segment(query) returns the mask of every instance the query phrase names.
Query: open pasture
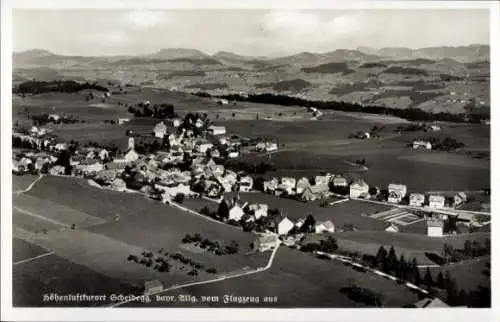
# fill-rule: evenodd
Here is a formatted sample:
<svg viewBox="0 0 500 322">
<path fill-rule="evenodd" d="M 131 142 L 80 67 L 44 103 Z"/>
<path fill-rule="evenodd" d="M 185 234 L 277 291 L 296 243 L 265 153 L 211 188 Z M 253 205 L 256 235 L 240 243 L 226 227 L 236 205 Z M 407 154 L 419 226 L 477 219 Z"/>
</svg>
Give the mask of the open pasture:
<svg viewBox="0 0 500 322">
<path fill-rule="evenodd" d="M 102 306 L 110 303 L 109 297 L 103 301 L 97 301 L 81 302 L 69 301 L 49 302 L 43 301 L 43 295 L 46 294 L 56 293 L 60 295 L 69 294 L 76 294 L 99 295 L 115 293 L 116 294 L 139 294 L 140 290 L 137 288 L 96 272 L 82 265 L 76 264 L 64 258 L 57 255 L 51 255 L 32 261 L 13 266 L 13 307 L 56 307 L 73 306 L 93 307 Z"/>
<path fill-rule="evenodd" d="M 349 299 L 346 295 L 340 292 L 341 288 L 348 287 L 353 284 L 382 294 L 383 307 L 400 307 L 418 301 L 417 295 L 405 287 L 394 282 L 368 273 L 358 272 L 349 267 L 334 261 L 317 259 L 313 255 L 304 253 L 281 246 L 277 253 L 272 266 L 268 271 L 210 284 L 194 286 L 163 293 L 167 295 L 189 294 L 199 297 L 206 295 L 219 296 L 219 302 L 212 304 L 198 303 L 194 306 L 255 307 L 281 308 L 304 307 L 366 307 L 366 304 Z M 232 303 L 224 305 L 223 298 L 225 294 L 236 296 L 257 296 L 261 299 L 258 304 L 249 303 L 245 304 Z M 148 306 L 172 306 L 170 303 L 152 301 Z M 266 303 L 262 301 L 266 297 L 277 297 L 277 303 Z M 130 303 L 126 306 L 145 306 L 140 303 Z M 176 306 L 183 306 L 180 302 L 173 305 Z"/>
<path fill-rule="evenodd" d="M 14 263 L 25 260 L 44 254 L 48 253 L 48 251 L 34 244 L 28 242 L 22 239 L 16 238 L 12 238 L 12 262 Z"/>
</svg>

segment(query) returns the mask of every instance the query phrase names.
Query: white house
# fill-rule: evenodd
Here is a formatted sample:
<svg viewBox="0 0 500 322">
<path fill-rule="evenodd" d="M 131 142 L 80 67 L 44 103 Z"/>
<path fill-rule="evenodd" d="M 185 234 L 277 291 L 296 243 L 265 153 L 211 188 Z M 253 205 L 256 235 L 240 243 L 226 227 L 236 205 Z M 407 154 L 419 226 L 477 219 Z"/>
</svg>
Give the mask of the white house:
<svg viewBox="0 0 500 322">
<path fill-rule="evenodd" d="M 204 123 L 204 121 L 203 120 L 198 118 L 195 123 L 195 127 L 198 128 L 199 128 L 203 127 Z"/>
<path fill-rule="evenodd" d="M 213 148 L 213 144 L 208 142 L 203 142 L 205 143 L 201 143 L 196 146 L 196 150 L 201 153 L 206 153 L 209 149 Z"/>
<path fill-rule="evenodd" d="M 353 198 L 358 198 L 369 193 L 369 186 L 364 180 L 360 179 L 353 182 L 350 186 L 350 197 Z"/>
<path fill-rule="evenodd" d="M 331 178 L 331 175 L 326 175 L 324 176 L 315 176 L 315 185 L 319 185 L 328 186 Z"/>
<path fill-rule="evenodd" d="M 348 182 L 346 178 L 344 177 L 339 176 L 335 176 L 333 179 L 333 186 L 338 187 L 346 187 L 348 186 Z"/>
<path fill-rule="evenodd" d="M 272 179 L 263 183 L 264 187 L 264 191 L 273 191 L 277 189 L 279 184 L 278 180 L 275 178 Z"/>
<path fill-rule="evenodd" d="M 322 222 L 317 222 L 315 225 L 314 230 L 315 228 L 315 233 L 319 234 L 320 233 L 327 232 L 331 232 L 331 233 L 335 232 L 335 227 L 334 225 L 330 220 Z"/>
<path fill-rule="evenodd" d="M 133 149 L 131 149 L 124 155 L 124 159 L 126 163 L 134 162 L 138 160 L 139 156 L 139 154 Z"/>
<path fill-rule="evenodd" d="M 417 193 L 411 193 L 409 199 L 409 205 L 412 206 L 418 207 L 422 207 L 425 202 L 425 197 L 423 194 Z"/>
<path fill-rule="evenodd" d="M 155 137 L 163 139 L 167 132 L 167 127 L 163 121 L 161 121 L 155 125 L 154 129 L 153 129 Z"/>
<path fill-rule="evenodd" d="M 276 151 L 278 150 L 278 146 L 277 143 L 267 142 L 266 141 L 265 149 L 267 152 Z"/>
<path fill-rule="evenodd" d="M 244 214 L 243 208 L 248 204 L 246 203 L 242 206 L 239 205 L 238 202 L 234 202 L 232 206 L 229 209 L 229 220 L 234 220 L 239 221 Z"/>
<path fill-rule="evenodd" d="M 218 126 L 212 125 L 208 127 L 209 133 L 213 135 L 222 135 L 226 134 L 226 128 L 223 126 Z"/>
<path fill-rule="evenodd" d="M 307 188 L 311 186 L 309 181 L 307 178 L 303 177 L 297 181 L 295 189 L 297 194 L 302 194 Z"/>
<path fill-rule="evenodd" d="M 287 191 L 287 193 L 291 194 L 292 190 L 295 188 L 296 184 L 296 179 L 292 177 L 282 177 L 281 180 L 280 187 Z"/>
<path fill-rule="evenodd" d="M 52 175 L 61 175 L 65 173 L 65 168 L 62 166 L 57 165 L 53 167 L 49 170 L 49 173 Z"/>
<path fill-rule="evenodd" d="M 400 184 L 389 184 L 388 189 L 389 196 L 388 201 L 392 203 L 400 203 L 407 193 L 407 189 L 406 185 Z"/>
<path fill-rule="evenodd" d="M 51 114 L 48 116 L 48 120 L 50 121 L 57 122 L 61 119 L 59 115 L 55 114 Z"/>
<path fill-rule="evenodd" d="M 285 217 L 278 221 L 277 228 L 276 230 L 278 235 L 286 235 L 289 231 L 293 229 L 294 225 L 294 224 L 291 220 L 286 217 Z"/>
<path fill-rule="evenodd" d="M 106 149 L 102 149 L 99 153 L 99 155 L 98 153 L 100 159 L 102 160 L 110 158 L 109 157 L 109 153 Z"/>
<path fill-rule="evenodd" d="M 128 123 L 130 120 L 129 118 L 119 118 L 118 120 L 118 124 L 121 125 Z"/>
<path fill-rule="evenodd" d="M 436 125 L 431 125 L 430 127 L 431 131 L 440 131 L 441 129 L 441 127 Z"/>
<path fill-rule="evenodd" d="M 433 220 L 429 220 L 426 222 L 427 226 L 427 235 L 430 237 L 442 237 L 443 235 L 443 229 L 444 225 L 442 221 Z"/>
<path fill-rule="evenodd" d="M 239 152 L 237 151 L 229 151 L 228 153 L 228 157 L 231 158 L 238 158 L 239 156 Z"/>
<path fill-rule="evenodd" d="M 54 149 L 58 151 L 67 150 L 68 148 L 68 147 L 66 143 L 57 143 L 54 148 L 56 148 Z"/>
<path fill-rule="evenodd" d="M 417 141 L 413 141 L 412 145 L 413 149 L 418 149 L 423 148 L 428 150 L 432 149 L 432 144 L 430 142 L 426 141 L 423 141 L 419 140 Z"/>
<path fill-rule="evenodd" d="M 250 192 L 253 186 L 253 181 L 252 177 L 248 176 L 247 176 L 240 178 L 239 187 L 239 191 L 244 192 Z"/>
<path fill-rule="evenodd" d="M 429 207 L 432 208 L 436 209 L 439 208 L 444 208 L 445 204 L 445 197 L 440 195 L 433 195 L 429 196 Z"/>
<path fill-rule="evenodd" d="M 249 205 L 249 210 L 254 213 L 255 219 L 258 219 L 262 217 L 266 217 L 268 214 L 268 205 L 266 204 L 253 204 Z"/>
</svg>

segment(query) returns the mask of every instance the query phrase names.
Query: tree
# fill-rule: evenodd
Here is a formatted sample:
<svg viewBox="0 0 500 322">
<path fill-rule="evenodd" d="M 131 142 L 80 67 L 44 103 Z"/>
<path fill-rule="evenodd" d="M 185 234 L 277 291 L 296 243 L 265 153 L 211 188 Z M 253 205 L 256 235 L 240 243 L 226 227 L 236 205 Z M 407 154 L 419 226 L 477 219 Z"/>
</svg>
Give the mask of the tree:
<svg viewBox="0 0 500 322">
<path fill-rule="evenodd" d="M 383 266 L 386 261 L 387 256 L 387 252 L 383 246 L 380 246 L 380 247 L 375 257 L 375 264 L 378 269 L 383 268 Z"/>
<path fill-rule="evenodd" d="M 441 270 L 438 274 L 436 281 L 436 286 L 442 289 L 444 288 L 445 284 L 444 278 L 442 273 Z"/>
<path fill-rule="evenodd" d="M 385 263 L 385 272 L 387 273 L 391 273 L 396 271 L 397 269 L 397 263 L 398 261 L 396 256 L 394 247 L 392 245 L 391 247 Z"/>
<path fill-rule="evenodd" d="M 434 284 L 434 283 L 429 267 L 427 267 L 424 279 L 424 282 L 428 289 L 432 287 Z"/>
<path fill-rule="evenodd" d="M 303 225 L 300 228 L 300 232 L 307 233 L 312 232 L 312 231 L 314 228 L 316 221 L 312 214 L 309 214 L 306 218 Z"/>
<path fill-rule="evenodd" d="M 464 255 L 467 257 L 471 257 L 472 255 L 472 245 L 470 241 L 468 240 L 467 239 L 464 243 Z"/>
<path fill-rule="evenodd" d="M 377 194 L 378 193 L 378 189 L 376 187 L 372 186 L 370 186 L 369 190 L 369 194 L 372 195 L 372 196 Z"/>
<path fill-rule="evenodd" d="M 182 193 L 177 193 L 174 198 L 174 201 L 181 204 L 183 203 L 185 199 L 185 195 Z"/>
<path fill-rule="evenodd" d="M 217 214 L 222 218 L 228 218 L 229 216 L 229 207 L 226 201 L 224 200 L 222 200 L 219 204 L 218 211 L 217 209 Z"/>
<path fill-rule="evenodd" d="M 418 265 L 416 260 L 415 257 L 412 261 L 412 269 L 413 281 L 415 285 L 419 285 L 421 283 L 421 279 L 420 272 L 418 268 Z"/>
</svg>

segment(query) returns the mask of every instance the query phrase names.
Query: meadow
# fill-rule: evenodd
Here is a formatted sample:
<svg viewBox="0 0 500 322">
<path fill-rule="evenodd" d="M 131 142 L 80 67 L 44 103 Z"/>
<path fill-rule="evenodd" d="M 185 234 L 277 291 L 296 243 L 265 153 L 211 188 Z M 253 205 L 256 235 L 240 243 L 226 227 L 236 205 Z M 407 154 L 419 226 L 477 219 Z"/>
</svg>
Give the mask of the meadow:
<svg viewBox="0 0 500 322">
<path fill-rule="evenodd" d="M 394 282 L 372 274 L 359 272 L 338 262 L 318 259 L 310 254 L 301 252 L 281 246 L 277 253 L 272 266 L 269 270 L 259 273 L 206 285 L 194 286 L 164 293 L 168 295 L 189 294 L 199 297 L 204 295 L 219 296 L 220 302 L 211 306 L 245 307 L 292 308 L 313 307 L 324 308 L 328 307 L 343 308 L 356 308 L 367 307 L 364 303 L 353 301 L 339 290 L 354 284 L 382 294 L 383 307 L 400 307 L 418 301 L 418 296 L 405 287 Z M 223 298 L 225 294 L 236 296 L 260 296 L 260 304 L 223 304 Z M 262 299 L 266 296 L 277 296 L 277 303 L 263 303 Z M 169 306 L 168 302 L 152 302 L 147 305 L 154 306 Z M 130 303 L 126 306 L 144 306 L 139 303 Z M 201 303 L 194 306 L 203 306 Z"/>
</svg>

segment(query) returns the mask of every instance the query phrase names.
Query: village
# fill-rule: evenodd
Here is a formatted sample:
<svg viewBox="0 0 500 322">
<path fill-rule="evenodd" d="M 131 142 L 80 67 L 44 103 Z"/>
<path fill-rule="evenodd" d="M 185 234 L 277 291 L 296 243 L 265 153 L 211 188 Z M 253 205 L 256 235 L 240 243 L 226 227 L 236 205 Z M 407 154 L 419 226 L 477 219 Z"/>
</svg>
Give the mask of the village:
<svg viewBox="0 0 500 322">
<path fill-rule="evenodd" d="M 61 142 L 47 128 L 33 126 L 27 133 L 13 132 L 13 146 L 15 150 L 13 162 L 13 173 L 17 175 L 30 174 L 46 174 L 56 176 L 73 176 L 87 179 L 90 185 L 100 188 L 124 192 L 141 193 L 147 197 L 165 203 L 176 205 L 188 211 L 194 211 L 181 205 L 188 199 L 205 199 L 218 204 L 218 209 L 215 213 L 206 207 L 197 211 L 204 216 L 263 235 L 253 244 L 259 252 L 274 248 L 281 238 L 286 245 L 291 246 L 299 243 L 306 233 L 332 233 L 336 231 L 336 224 L 330 220 L 316 221 L 313 214 L 304 214 L 303 218 L 290 219 L 281 209 L 273 209 L 266 203 L 251 203 L 241 200 L 240 194 L 253 192 L 269 194 L 277 198 L 287 198 L 308 203 L 318 201 L 322 207 L 353 200 L 392 206 L 396 211 L 383 212 L 369 216 L 387 221 L 386 231 L 398 233 L 399 227 L 414 222 L 425 221 L 426 235 L 432 237 L 440 237 L 461 232 L 456 227 L 457 220 L 467 227 L 480 227 L 488 223 L 490 219 L 478 221 L 476 215 L 485 216 L 486 212 L 472 212 L 459 209 L 470 199 L 466 192 L 460 191 L 448 196 L 436 193 L 410 192 L 406 184 L 392 183 L 386 188 L 371 186 L 362 179 L 350 180 L 344 175 L 327 173 L 309 178 L 303 177 L 298 179 L 291 177 L 273 178 L 269 180 L 256 179 L 243 171 L 233 171 L 223 165 L 224 160 L 238 158 L 243 153 L 272 153 L 278 151 L 278 143 L 269 141 L 253 141 L 251 145 L 236 135 L 227 136 L 225 127 L 213 125 L 205 116 L 190 113 L 183 119 L 178 117 L 168 118 L 158 122 L 149 133 L 138 133 L 127 131 L 128 149 L 121 154 L 103 147 L 83 146 L 70 142 Z M 138 153 L 135 139 L 143 137 L 161 142 L 158 149 L 152 153 Z M 49 114 L 49 121 L 56 122 L 61 116 Z M 117 123 L 126 124 L 129 120 L 120 119 Z M 448 227 L 451 219 L 453 228 Z"/>
</svg>

